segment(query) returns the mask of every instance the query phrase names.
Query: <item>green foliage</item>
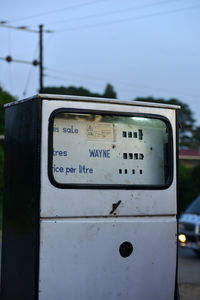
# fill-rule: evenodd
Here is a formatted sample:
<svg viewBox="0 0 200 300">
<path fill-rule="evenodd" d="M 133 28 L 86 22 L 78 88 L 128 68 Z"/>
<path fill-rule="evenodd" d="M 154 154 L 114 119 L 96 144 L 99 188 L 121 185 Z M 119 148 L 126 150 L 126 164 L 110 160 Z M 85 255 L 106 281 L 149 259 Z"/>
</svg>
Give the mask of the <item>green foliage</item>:
<svg viewBox="0 0 200 300">
<path fill-rule="evenodd" d="M 181 106 L 181 110 L 179 112 L 179 122 L 181 127 L 179 129 L 179 143 L 180 147 L 192 149 L 197 149 L 200 145 L 200 127 L 195 126 L 195 120 L 193 117 L 193 113 L 187 104 L 179 100 L 175 99 L 163 100 L 165 99 L 155 99 L 152 97 L 143 98 L 139 97 L 141 98 L 136 98 L 136 101 L 151 102 L 155 102 L 159 103 L 177 105 Z M 200 165 L 194 168 L 189 168 L 180 163 L 179 166 L 178 191 L 178 210 L 179 216 L 188 206 L 196 197 L 196 196 L 200 194 Z"/>
<path fill-rule="evenodd" d="M 200 165 L 199 165 L 194 168 L 189 168 L 180 163 L 179 166 L 179 180 L 178 201 L 178 206 L 179 214 L 181 214 L 188 206 L 200 193 L 200 186 L 199 182 L 200 176 Z"/>
<path fill-rule="evenodd" d="M 101 97 L 101 95 L 97 93 L 93 93 L 86 89 L 82 87 L 77 87 L 79 88 L 72 86 L 66 87 L 60 86 L 62 87 L 47 87 L 43 88 L 43 93 L 48 94 L 54 94 L 67 95 L 84 96 L 97 97 Z"/>
<path fill-rule="evenodd" d="M 182 213 L 186 208 L 193 198 L 191 187 L 192 169 L 187 167 L 180 163 L 179 165 L 179 169 L 178 188 L 178 207 L 179 213 Z"/>
<path fill-rule="evenodd" d="M 5 119 L 4 108 L 4 104 L 6 104 L 16 100 L 15 98 L 11 96 L 8 92 L 3 91 L 1 87 L 0 88 L 0 134 L 3 134 L 4 132 L 4 125 Z"/>
<path fill-rule="evenodd" d="M 181 125 L 180 134 L 180 146 L 183 147 L 197 149 L 200 145 L 200 127 L 195 126 L 195 121 L 193 117 L 193 114 L 188 105 L 179 100 L 175 99 L 163 100 L 165 99 L 155 99 L 151 97 L 146 98 L 138 98 L 134 100 L 138 101 L 149 102 L 154 102 L 166 104 L 180 105 L 182 109 L 180 110 L 179 115 L 179 120 Z M 200 166 L 195 167 L 194 169 L 185 167 L 184 165 L 180 164 L 179 167 L 179 189 L 178 193 L 179 207 L 179 214 L 185 210 L 187 206 L 191 203 L 198 194 L 200 194 L 200 186 L 199 182 L 200 174 Z M 118 98 L 114 88 L 111 84 L 107 84 L 103 93 L 104 94 L 94 93 L 82 87 L 76 87 L 72 86 L 68 87 L 47 87 L 43 89 L 43 93 L 50 94 L 74 95 L 77 96 L 101 97 L 110 98 Z M 4 134 L 4 110 L 3 105 L 12 101 L 17 100 L 8 93 L 4 91 L 0 87 L 0 134 Z M 2 202 L 3 180 L 3 144 L 1 141 L 0 146 L 0 227 L 1 225 L 1 214 Z"/>
<path fill-rule="evenodd" d="M 4 104 L 6 104 L 15 100 L 17 100 L 8 93 L 2 90 L 1 86 L 0 88 L 0 135 L 3 135 L 4 133 L 4 127 L 5 117 Z M 4 142 L 0 141 L 0 227 L 1 229 L 2 221 L 2 207 L 3 189 L 3 172 L 4 154 L 3 143 Z"/>
<path fill-rule="evenodd" d="M 192 172 L 191 181 L 191 187 L 192 193 L 194 196 L 195 197 L 199 195 L 200 193 L 200 183 L 199 185 L 200 181 L 200 165 L 199 165 L 195 167 Z"/>
<path fill-rule="evenodd" d="M 137 101 L 150 102 L 154 102 L 158 103 L 167 104 L 177 105 L 181 106 L 181 110 L 179 112 L 179 124 L 180 122 L 179 137 L 180 147 L 184 148 L 197 149 L 200 145 L 200 138 L 199 140 L 200 135 L 198 127 L 196 127 L 195 122 L 195 120 L 193 116 L 193 113 L 187 104 L 179 100 L 175 99 L 163 100 L 165 99 L 154 99 L 153 97 L 149 97 L 145 98 L 140 97 L 135 99 Z"/>
<path fill-rule="evenodd" d="M 3 169 L 4 155 L 3 148 L 3 144 L 1 141 L 0 146 L 0 228 L 1 230 L 2 222 L 2 202 L 3 198 L 2 200 L 3 196 Z"/>
<path fill-rule="evenodd" d="M 95 93 L 89 91 L 89 90 L 82 87 L 76 87 L 72 86 L 66 87 L 60 86 L 62 87 L 47 87 L 43 88 L 43 93 L 47 94 L 51 94 L 70 95 L 80 96 L 97 97 L 101 97 L 112 98 L 116 98 L 117 96 L 116 92 L 115 92 L 113 87 L 111 84 L 107 84 L 105 88 L 105 90 L 103 94 Z"/>
<path fill-rule="evenodd" d="M 192 144 L 194 149 L 200 149 L 200 126 L 196 126 L 193 131 L 192 136 L 193 137 Z"/>
<path fill-rule="evenodd" d="M 115 98 L 116 100 L 117 96 L 117 95 L 115 91 L 113 86 L 111 84 L 107 84 L 104 92 L 103 97 L 108 98 Z"/>
</svg>

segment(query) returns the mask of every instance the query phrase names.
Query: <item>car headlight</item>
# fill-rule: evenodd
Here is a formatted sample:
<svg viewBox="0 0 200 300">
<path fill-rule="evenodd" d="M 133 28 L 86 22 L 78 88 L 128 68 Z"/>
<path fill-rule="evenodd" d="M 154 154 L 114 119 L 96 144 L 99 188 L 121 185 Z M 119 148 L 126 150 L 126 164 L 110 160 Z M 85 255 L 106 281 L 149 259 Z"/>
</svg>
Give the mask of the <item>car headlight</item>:
<svg viewBox="0 0 200 300">
<path fill-rule="evenodd" d="M 181 243 L 185 243 L 186 242 L 186 238 L 185 234 L 179 234 L 178 238 Z"/>
</svg>

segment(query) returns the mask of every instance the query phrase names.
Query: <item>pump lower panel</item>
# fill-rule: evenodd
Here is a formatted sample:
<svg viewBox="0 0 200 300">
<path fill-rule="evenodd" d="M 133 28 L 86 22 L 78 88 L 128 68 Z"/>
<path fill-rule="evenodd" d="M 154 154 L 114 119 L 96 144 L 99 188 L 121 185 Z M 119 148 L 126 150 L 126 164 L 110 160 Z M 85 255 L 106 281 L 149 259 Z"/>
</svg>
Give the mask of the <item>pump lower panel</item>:
<svg viewBox="0 0 200 300">
<path fill-rule="evenodd" d="M 39 275 L 39 300 L 101 300 L 132 299 L 136 300 L 151 299 L 153 300 L 160 299 L 164 300 L 173 299 L 174 295 L 176 267 L 176 230 L 177 226 L 175 217 L 131 217 L 127 218 L 81 218 L 59 219 L 42 219 L 41 222 Z"/>
</svg>

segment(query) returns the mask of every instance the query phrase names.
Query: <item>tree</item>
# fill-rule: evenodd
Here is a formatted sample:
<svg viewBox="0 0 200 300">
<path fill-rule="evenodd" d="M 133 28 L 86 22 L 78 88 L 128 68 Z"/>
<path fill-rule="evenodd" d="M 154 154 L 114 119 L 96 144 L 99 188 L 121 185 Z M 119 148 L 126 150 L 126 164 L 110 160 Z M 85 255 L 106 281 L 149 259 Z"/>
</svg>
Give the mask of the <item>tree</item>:
<svg viewBox="0 0 200 300">
<path fill-rule="evenodd" d="M 196 132 L 195 120 L 193 116 L 193 113 L 187 104 L 179 100 L 173 98 L 168 100 L 160 99 L 154 99 L 153 97 L 149 97 L 145 98 L 140 97 L 135 99 L 135 101 L 152 102 L 167 104 L 177 105 L 181 106 L 181 110 L 179 112 L 179 122 L 180 126 L 179 131 L 179 137 L 180 147 L 184 148 L 188 148 L 195 149 L 196 147 L 197 141 L 194 137 L 194 133 Z"/>
<path fill-rule="evenodd" d="M 3 172 L 4 156 L 3 147 L 3 143 L 0 142 L 0 228 L 1 230 L 2 218 L 2 207 L 3 191 Z"/>
<path fill-rule="evenodd" d="M 200 152 L 200 126 L 195 126 L 194 130 L 193 131 L 193 143 L 192 141 L 193 147 L 194 149 L 198 149 Z"/>
<path fill-rule="evenodd" d="M 102 97 L 102 95 L 97 93 L 90 92 L 89 90 L 82 87 L 76 87 L 72 86 L 66 87 L 60 86 L 62 87 L 47 87 L 43 88 L 43 93 L 53 94 L 70 95 L 81 96 L 98 97 Z"/>
<path fill-rule="evenodd" d="M 103 96 L 103 97 L 108 98 L 115 98 L 116 100 L 117 96 L 117 95 L 115 91 L 113 86 L 111 84 L 107 84 L 105 88 L 105 90 Z"/>
<path fill-rule="evenodd" d="M 185 166 L 181 163 L 179 163 L 179 167 L 178 190 L 178 210 L 180 215 L 185 209 L 186 209 L 189 204 L 194 198 L 193 199 L 194 195 L 192 185 L 192 177 L 193 169 Z"/>
<path fill-rule="evenodd" d="M 106 86 L 103 94 L 101 94 L 89 91 L 88 89 L 81 87 L 76 87 L 72 86 L 66 87 L 60 86 L 62 87 L 47 87 L 43 88 L 43 93 L 52 94 L 70 95 L 81 96 L 96 97 L 115 98 L 117 97 L 116 92 L 115 92 L 113 87 L 111 84 L 107 84 Z"/>
<path fill-rule="evenodd" d="M 175 99 L 166 100 L 162 99 L 155 99 L 151 97 L 146 98 L 137 98 L 136 101 L 150 102 L 154 102 L 166 104 L 170 104 L 177 105 L 181 106 L 181 110 L 179 112 L 179 124 L 180 122 L 179 137 L 180 147 L 188 148 L 193 149 L 198 149 L 200 145 L 200 126 L 196 126 L 195 121 L 193 117 L 193 113 L 190 109 L 188 105 L 179 100 Z M 180 163 L 179 164 L 179 175 L 178 182 L 179 180 L 178 189 L 178 206 L 179 214 L 181 214 L 195 198 L 196 196 L 200 194 L 200 187 L 199 183 L 200 173 L 200 165 L 192 169 L 187 167 Z"/>
<path fill-rule="evenodd" d="M 199 183 L 200 173 L 200 165 L 198 165 L 194 168 L 188 168 L 182 164 L 180 162 L 179 167 L 179 178 L 178 193 L 179 197 L 178 200 L 178 204 L 179 214 L 183 212 L 189 205 L 200 193 L 200 187 Z"/>
<path fill-rule="evenodd" d="M 10 95 L 10 94 L 6 92 L 0 87 L 0 135 L 3 135 L 4 133 L 4 127 L 5 117 L 4 104 L 10 103 L 11 102 L 15 100 L 15 98 Z M 0 140 L 0 227 L 1 229 L 2 213 L 2 207 L 3 181 L 3 171 L 4 157 L 3 142 L 4 141 Z"/>
<path fill-rule="evenodd" d="M 4 134 L 4 125 L 5 119 L 4 104 L 6 104 L 16 100 L 16 99 L 7 92 L 5 91 L 0 87 L 0 134 Z"/>
</svg>

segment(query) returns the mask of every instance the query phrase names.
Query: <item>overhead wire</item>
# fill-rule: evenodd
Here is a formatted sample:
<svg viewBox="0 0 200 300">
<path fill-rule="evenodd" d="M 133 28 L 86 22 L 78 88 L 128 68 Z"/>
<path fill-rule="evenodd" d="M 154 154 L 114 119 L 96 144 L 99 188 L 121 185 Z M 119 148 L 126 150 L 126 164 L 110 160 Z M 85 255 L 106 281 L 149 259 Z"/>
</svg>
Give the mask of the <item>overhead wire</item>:
<svg viewBox="0 0 200 300">
<path fill-rule="evenodd" d="M 78 26 L 69 28 L 61 29 L 56 30 L 55 33 L 60 33 L 68 31 L 72 31 L 81 29 L 98 27 L 110 25 L 124 22 L 133 21 L 154 17 L 162 15 L 166 15 L 170 14 L 184 11 L 189 10 L 200 8 L 200 5 L 196 5 L 196 6 L 185 7 L 183 8 L 166 11 L 159 12 L 141 16 L 135 17 L 130 17 L 122 19 L 105 22 L 101 23 L 97 23 L 85 25 Z"/>
<path fill-rule="evenodd" d="M 8 66 L 8 80 L 11 91 L 13 86 L 12 73 L 12 67 L 10 63 Z M 12 46 L 11 48 L 12 41 L 12 38 L 11 33 L 12 35 L 11 31 L 8 30 L 8 52 L 10 56 L 12 54 L 11 50 Z"/>
<path fill-rule="evenodd" d="M 27 91 L 29 83 L 30 83 L 30 80 L 32 75 L 33 67 L 35 66 L 31 65 L 29 69 L 28 76 L 27 74 L 27 79 L 25 85 L 24 91 L 23 92 L 23 96 L 26 96 Z M 33 62 L 36 56 L 36 54 L 38 50 L 38 44 L 37 44 L 34 51 L 33 60 Z"/>
<path fill-rule="evenodd" d="M 122 13 L 131 11 L 132 10 L 137 10 L 152 7 L 159 5 L 166 4 L 168 3 L 180 1 L 181 0 L 167 0 L 165 1 L 161 1 L 143 5 L 130 7 L 128 8 L 118 10 L 110 11 L 98 14 L 94 14 L 76 18 L 73 18 L 62 20 L 56 22 L 50 23 L 45 24 L 48 25 L 53 25 L 61 23 L 66 23 L 70 22 L 77 21 L 94 18 L 104 16 L 104 17 L 110 15 Z"/>
<path fill-rule="evenodd" d="M 93 76 L 91 75 L 83 74 L 72 72 L 67 72 L 50 68 L 45 68 L 45 70 L 56 73 L 66 75 L 68 76 L 69 75 L 71 80 L 72 80 L 72 76 L 76 76 L 76 80 L 78 77 L 82 80 L 90 80 L 101 82 L 107 83 L 105 82 L 110 82 L 110 80 L 100 77 Z M 144 92 L 144 90 L 148 91 L 152 90 L 153 91 L 172 92 L 172 90 L 170 90 L 170 91 L 164 88 L 153 87 L 149 87 L 144 85 L 136 85 L 129 82 L 124 82 L 116 80 L 114 80 L 117 85 L 120 85 L 131 90 L 136 90 Z M 200 95 L 188 93 L 187 91 L 183 91 L 173 90 L 174 93 L 176 93 L 189 97 L 200 97 Z M 46 74 L 46 77 L 50 77 L 51 78 L 68 80 L 69 77 L 61 76 L 57 76 Z"/>
<path fill-rule="evenodd" d="M 200 5 L 195 5 L 197 6 L 192 6 L 176 9 L 171 10 L 167 11 L 163 11 L 146 15 L 135 17 L 131 17 L 118 20 L 115 20 L 107 22 L 101 23 L 91 24 L 80 26 L 69 28 L 55 32 L 57 33 L 71 30 L 75 30 L 85 28 L 103 26 L 129 21 L 139 20 L 156 16 L 169 14 L 193 9 L 200 8 Z M 156 2 L 151 4 L 147 4 L 147 6 L 151 6 L 160 5 L 157 3 L 163 4 L 169 2 L 178 1 L 176 0 L 167 0 L 169 1 Z M 82 6 L 93 4 L 100 1 L 89 1 L 91 2 L 82 3 L 79 7 Z M 31 72 L 30 70 L 27 78 L 26 85 L 28 86 L 30 80 Z M 60 9 L 58 10 L 50 11 L 44 14 L 48 14 L 57 12 L 64 9 Z M 118 12 L 119 14 L 119 10 L 117 11 L 107 12 L 107 16 L 109 14 L 114 14 Z M 91 75 L 90 80 L 96 80 L 100 80 L 96 78 L 96 79 L 92 76 Z M 138 87 L 133 88 L 133 86 L 131 86 L 131 88 L 136 89 L 138 89 Z M 76 7 L 74 6 L 71 6 L 71 9 Z M 155 89 L 153 88 L 145 88 L 148 89 Z M 27 89 L 25 85 L 25 87 L 25 92 Z M 198 95 L 194 95 L 198 97 L 200 96 Z M 65 9 L 70 9 L 69 7 Z M 86 17 L 82 17 L 84 18 L 88 17 L 87 15 Z M 47 75 L 48 77 L 52 75 Z M 99 0 L 102 1 L 106 1 L 104 0 Z M 124 84 L 122 83 L 117 83 L 120 84 Z M 35 17 L 35 15 L 31 17 Z M 84 78 L 85 80 L 85 76 L 84 74 Z M 103 80 L 105 81 L 105 77 Z M 157 87 L 156 90 L 158 90 Z"/>
<path fill-rule="evenodd" d="M 139 87 L 134 85 L 130 86 L 126 84 L 120 83 L 117 81 L 113 80 L 116 82 L 117 82 L 117 87 L 121 85 L 123 89 L 127 91 L 127 90 L 132 91 L 145 93 L 147 95 L 152 96 L 149 91 L 151 91 L 155 93 L 157 93 L 161 91 L 169 92 L 173 92 L 171 91 L 173 90 L 168 91 L 164 89 L 158 88 L 148 87 Z M 55 76 L 51 75 L 45 74 L 46 77 L 54 79 L 60 79 L 69 81 L 78 83 L 79 81 L 79 84 L 83 85 L 83 80 L 86 81 L 88 81 L 87 77 L 82 80 L 80 79 L 75 78 L 77 79 L 75 81 L 70 77 Z M 180 96 L 199 98 L 200 96 L 200 95 L 189 94 L 182 91 L 175 91 L 172 93 L 175 93 Z M 106 82 L 112 82 L 109 80 L 105 80 L 104 78 L 104 84 L 108 83 Z M 174 94 L 173 96 L 169 96 L 171 97 L 175 97 Z M 116 86 L 115 87 L 116 89 Z"/>
<path fill-rule="evenodd" d="M 156 16 L 165 14 L 169 14 L 173 13 L 180 12 L 187 10 L 193 9 L 200 8 L 200 5 L 195 5 L 197 6 L 182 7 L 184 8 L 175 9 L 168 11 L 160 12 L 142 16 L 131 18 L 123 19 L 115 21 L 107 22 L 106 25 L 109 23 L 110 24 L 121 22 L 129 20 L 134 20 L 146 18 Z M 147 87 L 141 86 L 139 87 L 134 85 L 134 88 L 131 84 L 131 86 L 127 86 L 127 83 L 125 83 L 126 87 L 128 87 L 135 90 L 135 89 L 144 90 L 142 89 L 151 90 L 156 90 L 166 91 L 166 90 L 161 88 Z M 161 2 L 157 2 L 150 4 L 152 5 L 148 4 L 147 6 L 151 6 L 155 5 L 162 4 L 170 2 L 174 2 L 172 1 L 162 1 L 162 3 Z M 105 81 L 105 78 L 98 78 L 91 76 L 87 76 L 88 79 L 91 80 L 101 80 Z M 67 74 L 65 72 L 52 69 L 48 68 L 48 70 L 55 72 L 59 72 L 63 74 Z M 187 96 L 198 97 L 200 97 L 200 95 L 192 95 L 187 94 Z M 184 95 L 188 92 L 184 93 L 179 91 L 175 91 L 180 94 Z M 77 79 L 77 75 L 80 76 L 80 75 L 81 74 L 73 73 L 76 77 Z M 114 11 L 112 12 L 108 12 L 108 14 L 111 13 L 115 13 L 120 11 Z M 124 86 L 124 83 L 120 82 L 117 83 Z M 95 26 L 95 24 L 93 24 L 89 26 L 91 27 Z M 84 73 L 83 77 L 84 75 L 84 79 L 86 79 L 86 76 Z M 102 23 L 100 24 L 96 24 L 98 26 L 102 25 Z M 59 79 L 64 79 L 63 77 L 59 77 Z M 55 79 L 57 77 L 58 80 L 58 76 L 54 76 Z M 81 26 L 82 29 L 84 27 L 82 26 Z M 80 28 L 80 27 L 77 27 L 77 29 Z M 142 8 L 142 6 L 139 7 Z M 72 72 L 70 73 L 71 75 L 72 73 Z M 50 77 L 53 78 L 53 76 Z M 69 71 L 68 74 L 69 75 Z"/>
<path fill-rule="evenodd" d="M 65 81 L 64 82 L 64 86 L 68 87 L 71 86 L 79 86 L 83 87 L 87 89 L 86 85 L 91 84 L 91 80 L 86 78 L 82 79 L 77 78 L 77 77 L 74 79 L 73 80 L 71 76 L 64 76 L 66 77 L 60 76 L 56 76 L 50 75 L 45 73 L 45 77 L 52 79 L 59 80 L 60 84 L 61 87 L 62 85 L 61 80 Z M 92 89 L 99 89 L 99 83 L 101 82 L 92 82 Z"/>
<path fill-rule="evenodd" d="M 75 72 L 67 72 L 60 70 L 49 68 L 45 68 L 45 70 L 52 72 L 61 74 L 66 75 L 78 76 L 82 76 L 82 78 L 85 77 L 83 78 L 88 77 L 89 79 L 96 80 L 105 80 L 105 78 L 95 77 L 91 75 L 88 75 Z"/>
<path fill-rule="evenodd" d="M 32 15 L 25 17 L 20 18 L 8 21 L 6 22 L 11 23 L 12 23 L 20 21 L 32 19 L 37 17 L 46 16 L 52 14 L 53 14 L 67 10 L 71 10 L 77 8 L 78 8 L 95 4 L 106 1 L 109 1 L 107 0 L 92 0 L 94 1 L 90 1 L 82 3 L 81 3 L 74 5 L 53 10 L 47 11 Z"/>
<path fill-rule="evenodd" d="M 8 28 L 8 52 L 10 56 L 11 54 L 11 32 Z"/>
<path fill-rule="evenodd" d="M 167 11 L 163 11 L 155 13 L 139 16 L 135 17 L 131 17 L 115 20 L 105 22 L 90 24 L 82 25 L 74 27 L 69 28 L 59 29 L 55 33 L 60 33 L 68 31 L 73 31 L 75 30 L 88 28 L 95 27 L 105 26 L 119 23 L 138 20 L 148 18 L 155 17 L 153 16 L 165 15 L 173 13 L 180 12 L 187 10 L 191 10 L 193 9 L 200 8 L 200 4 L 195 6 L 191 6 Z M 153 3 L 140 6 L 132 7 L 132 8 L 114 11 L 109 12 L 102 14 L 91 15 L 85 16 L 78 18 L 78 20 L 92 18 L 100 16 L 104 16 L 121 12 L 124 12 L 129 10 L 136 9 L 135 10 L 163 4 L 166 4 L 172 2 L 181 1 L 179 0 L 168 0 L 164 1 L 156 2 Z M 72 9 L 77 8 L 83 6 L 90 5 L 104 1 L 109 1 L 107 0 L 94 0 L 96 1 L 91 1 L 76 5 L 64 8 L 51 11 L 33 15 L 25 18 L 17 19 L 16 19 L 12 21 L 7 21 L 6 24 L 10 22 L 12 23 L 17 21 L 20 20 L 25 19 L 34 18 L 41 15 L 46 15 L 55 13 L 68 9 Z M 73 21 L 77 20 L 76 18 L 72 18 L 70 19 L 56 22 L 52 23 L 48 23 L 45 25 L 50 25 L 63 22 Z M 8 27 L 10 25 L 6 25 L 4 24 L 0 26 Z"/>
</svg>

